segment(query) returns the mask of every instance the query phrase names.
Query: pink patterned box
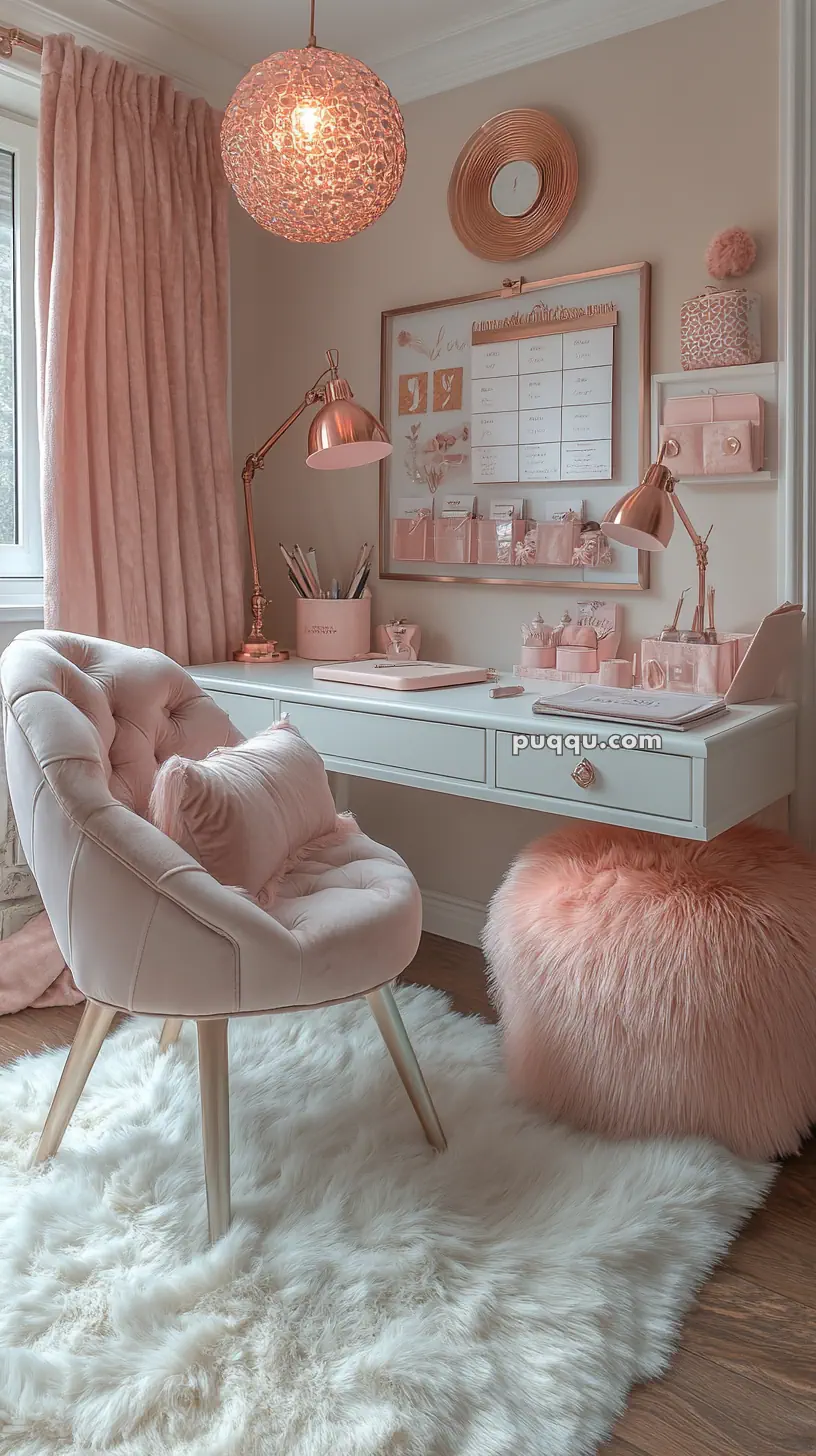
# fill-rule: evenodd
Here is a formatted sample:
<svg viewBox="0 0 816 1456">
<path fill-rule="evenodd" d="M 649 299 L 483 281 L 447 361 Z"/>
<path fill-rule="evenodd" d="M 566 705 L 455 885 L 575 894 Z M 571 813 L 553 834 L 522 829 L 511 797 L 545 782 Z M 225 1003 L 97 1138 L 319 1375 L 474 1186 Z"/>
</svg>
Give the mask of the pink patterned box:
<svg viewBox="0 0 816 1456">
<path fill-rule="evenodd" d="M 709 287 L 705 292 L 686 301 L 681 307 L 680 336 L 681 365 L 684 370 L 742 365 L 758 362 L 761 356 L 760 295 L 738 288 L 719 290 Z"/>
</svg>

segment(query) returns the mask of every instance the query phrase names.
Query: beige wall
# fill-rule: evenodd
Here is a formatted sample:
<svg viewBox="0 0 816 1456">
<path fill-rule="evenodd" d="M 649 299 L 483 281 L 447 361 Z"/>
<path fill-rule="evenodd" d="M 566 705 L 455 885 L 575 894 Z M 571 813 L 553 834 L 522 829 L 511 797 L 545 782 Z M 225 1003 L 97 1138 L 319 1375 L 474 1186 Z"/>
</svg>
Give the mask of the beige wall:
<svg viewBox="0 0 816 1456">
<path fill-rule="evenodd" d="M 446 187 L 455 157 L 471 132 L 494 113 L 518 105 L 542 106 L 564 121 L 577 141 L 580 169 L 579 195 L 565 228 L 545 250 L 511 267 L 531 280 L 644 259 L 653 265 L 652 367 L 657 373 L 679 369 L 679 304 L 707 282 L 702 254 L 712 233 L 735 222 L 753 230 L 761 253 L 751 281 L 763 298 L 763 358 L 776 357 L 777 5 L 774 0 L 726 0 L 708 9 L 406 106 L 409 161 L 403 188 L 386 217 L 359 237 L 329 247 L 292 245 L 270 238 L 235 208 L 234 242 L 233 377 L 236 462 L 263 440 L 321 369 L 324 347 L 336 344 L 359 399 L 375 408 L 379 392 L 380 310 L 497 287 L 507 267 L 476 259 L 461 246 L 446 217 Z M 479 901 L 487 898 L 517 847 L 555 822 L 540 815 L 358 782 L 353 803 L 367 828 L 404 852 L 424 887 Z M 257 484 L 257 517 L 266 587 L 274 602 L 268 618 L 285 644 L 293 636 L 293 596 L 282 574 L 277 540 L 317 546 L 325 572 L 346 574 L 362 539 L 377 539 L 376 470 L 322 477 L 303 465 L 305 426 L 296 426 L 274 452 Z M 560 614 L 558 592 L 383 582 L 374 585 L 375 621 L 395 612 L 421 622 L 428 655 L 501 666 L 512 663 L 522 621 L 540 608 L 548 621 Z M 721 628 L 748 628 L 776 601 L 776 491 L 759 488 L 740 493 L 695 486 L 686 499 L 696 524 L 713 527 L 712 572 Z M 663 625 L 680 590 L 694 580 L 692 547 L 679 531 L 666 557 L 653 560 L 651 591 L 622 595 L 629 643 Z"/>
</svg>

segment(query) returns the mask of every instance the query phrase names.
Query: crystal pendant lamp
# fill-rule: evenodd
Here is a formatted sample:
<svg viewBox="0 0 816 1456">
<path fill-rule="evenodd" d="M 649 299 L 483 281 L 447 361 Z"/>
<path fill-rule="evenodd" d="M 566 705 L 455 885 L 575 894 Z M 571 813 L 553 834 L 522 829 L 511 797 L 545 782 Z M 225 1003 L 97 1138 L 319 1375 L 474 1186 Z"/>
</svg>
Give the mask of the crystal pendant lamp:
<svg viewBox="0 0 816 1456">
<path fill-rule="evenodd" d="M 310 33 L 307 47 L 276 53 L 254 66 L 239 85 L 225 112 L 221 135 L 225 171 L 241 205 L 262 227 L 291 241 L 327 243 L 348 238 L 372 224 L 392 202 L 401 185 L 406 157 L 403 121 L 399 107 L 384 82 L 361 61 L 317 46 L 314 24 L 314 4 L 312 0 Z"/>
</svg>

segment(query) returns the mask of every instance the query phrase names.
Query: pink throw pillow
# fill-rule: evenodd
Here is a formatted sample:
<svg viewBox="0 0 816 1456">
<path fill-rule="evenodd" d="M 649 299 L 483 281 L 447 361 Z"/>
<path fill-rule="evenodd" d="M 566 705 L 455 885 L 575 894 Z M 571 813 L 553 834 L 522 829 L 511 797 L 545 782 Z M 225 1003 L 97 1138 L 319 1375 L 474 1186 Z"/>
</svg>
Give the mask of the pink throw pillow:
<svg viewBox="0 0 816 1456">
<path fill-rule="evenodd" d="M 321 757 L 286 720 L 233 747 L 219 748 L 201 761 L 172 756 L 160 766 L 152 790 L 149 809 L 150 821 L 184 848 L 219 882 L 245 889 L 255 896 L 304 845 L 335 830 L 338 817 Z"/>
</svg>

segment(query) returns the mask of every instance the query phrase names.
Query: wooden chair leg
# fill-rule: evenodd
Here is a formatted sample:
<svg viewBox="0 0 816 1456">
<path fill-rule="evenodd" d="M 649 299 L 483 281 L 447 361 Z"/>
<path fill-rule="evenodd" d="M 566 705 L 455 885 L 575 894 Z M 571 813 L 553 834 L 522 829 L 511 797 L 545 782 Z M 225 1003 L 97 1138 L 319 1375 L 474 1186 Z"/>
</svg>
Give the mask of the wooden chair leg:
<svg viewBox="0 0 816 1456">
<path fill-rule="evenodd" d="M 446 1139 L 427 1086 L 395 1001 L 391 987 L 383 986 L 366 997 L 379 1029 L 417 1114 L 427 1140 L 436 1151 L 443 1152 L 447 1146 Z"/>
<path fill-rule="evenodd" d="M 115 1009 L 88 999 L 86 1004 L 44 1126 L 34 1160 L 35 1164 L 45 1161 L 57 1152 L 95 1060 L 116 1013 Z"/>
<path fill-rule="evenodd" d="M 210 1242 L 215 1243 L 228 1229 L 231 1222 L 228 1038 L 228 1020 L 224 1018 L 198 1021 L 197 1025 L 204 1161 Z"/>
<path fill-rule="evenodd" d="M 181 1033 L 183 1026 L 183 1018 L 175 1018 L 169 1017 L 164 1020 L 159 1042 L 159 1052 L 164 1053 L 169 1047 L 177 1042 Z"/>
</svg>

